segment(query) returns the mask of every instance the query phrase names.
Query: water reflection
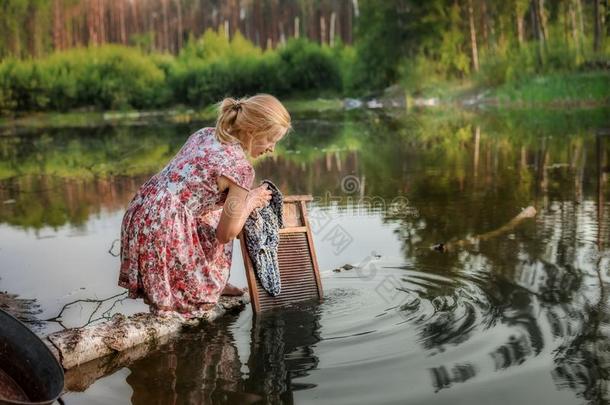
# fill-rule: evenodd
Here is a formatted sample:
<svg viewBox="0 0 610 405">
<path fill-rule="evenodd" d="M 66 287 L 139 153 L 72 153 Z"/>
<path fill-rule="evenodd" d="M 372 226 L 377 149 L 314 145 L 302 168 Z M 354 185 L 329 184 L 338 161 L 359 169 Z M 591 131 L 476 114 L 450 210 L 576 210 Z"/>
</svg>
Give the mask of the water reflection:
<svg viewBox="0 0 610 405">
<path fill-rule="evenodd" d="M 226 319 L 204 328 L 192 330 L 177 341 L 170 343 L 158 352 L 129 366 L 130 374 L 126 381 L 133 388 L 132 404 L 204 403 L 267 403 L 274 404 L 294 402 L 293 391 L 315 388 L 315 385 L 300 384 L 292 380 L 307 375 L 308 371 L 317 368 L 318 362 L 313 347 L 319 340 L 319 318 L 314 307 L 306 308 L 301 307 L 273 313 L 255 319 L 251 328 L 250 353 L 245 365 L 241 363 L 233 335 L 230 329 L 232 319 Z M 150 386 L 158 387 L 151 391 Z"/>
<path fill-rule="evenodd" d="M 607 111 L 592 110 L 583 113 L 541 112 L 512 116 L 431 113 L 419 116 L 395 117 L 373 114 L 295 121 L 296 132 L 278 148 L 277 157 L 255 161 L 257 179 L 270 178 L 287 194 L 307 193 L 319 197 L 309 213 L 329 223 L 316 229 L 314 237 L 324 275 L 325 302 L 319 306 L 289 310 L 261 318 L 242 331 L 231 319 L 188 333 L 183 339 L 129 365 L 130 375 L 122 382 L 132 387 L 134 403 L 265 402 L 325 401 L 329 402 L 446 403 L 455 399 L 489 404 L 489 393 L 515 386 L 508 398 L 491 398 L 498 403 L 531 403 L 533 397 L 556 403 L 607 403 L 610 375 L 608 293 L 610 278 L 610 189 L 609 184 L 610 138 L 595 131 L 606 124 Z M 12 238 L 20 237 L 24 231 L 73 226 L 82 230 L 79 237 L 100 231 L 91 224 L 117 219 L 137 187 L 175 153 L 193 126 L 161 130 L 110 128 L 91 138 L 79 133 L 39 134 L 2 139 L 0 170 L 0 229 Z M 4 259 L 16 264 L 37 236 L 26 238 L 27 249 L 1 250 Z M 91 264 L 90 274 L 111 273 L 108 280 L 115 280 L 114 260 L 103 265 Z M 536 208 L 536 216 L 513 224 L 512 219 L 527 205 Z M 330 229 L 342 229 L 348 242 L 338 249 L 329 235 Z M 408 215 L 389 204 L 397 196 L 408 198 Z M 372 267 L 331 272 L 344 262 L 364 266 L 364 255 Z M 98 249 L 104 256 L 116 236 L 108 233 Z M 4 289 L 16 291 L 21 284 L 2 280 Z M 46 268 L 39 266 L 28 277 L 37 277 Z M 58 250 L 71 243 L 57 240 Z"/>
</svg>

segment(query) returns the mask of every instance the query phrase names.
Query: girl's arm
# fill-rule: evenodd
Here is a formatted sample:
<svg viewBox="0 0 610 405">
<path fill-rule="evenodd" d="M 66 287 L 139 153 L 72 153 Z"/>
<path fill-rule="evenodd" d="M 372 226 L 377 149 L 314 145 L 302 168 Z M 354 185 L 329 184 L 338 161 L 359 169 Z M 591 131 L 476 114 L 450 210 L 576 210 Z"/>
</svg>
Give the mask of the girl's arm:
<svg viewBox="0 0 610 405">
<path fill-rule="evenodd" d="M 271 198 L 271 193 L 267 188 L 266 184 L 249 191 L 236 184 L 229 180 L 225 180 L 228 184 L 228 193 L 218 225 L 216 229 L 216 236 L 220 243 L 226 243 L 235 238 L 244 226 L 246 220 L 254 208 L 265 206 Z"/>
</svg>

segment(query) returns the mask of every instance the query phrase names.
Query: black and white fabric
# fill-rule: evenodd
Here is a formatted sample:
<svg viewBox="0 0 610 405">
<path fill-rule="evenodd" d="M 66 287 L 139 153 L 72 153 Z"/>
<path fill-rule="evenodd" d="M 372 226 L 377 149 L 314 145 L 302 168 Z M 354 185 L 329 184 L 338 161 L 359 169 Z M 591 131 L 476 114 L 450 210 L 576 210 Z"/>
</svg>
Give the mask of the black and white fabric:
<svg viewBox="0 0 610 405">
<path fill-rule="evenodd" d="M 268 186 L 268 188 L 271 192 L 271 199 L 268 205 L 264 207 L 254 209 L 246 221 L 244 227 L 245 240 L 248 252 L 261 285 L 270 295 L 275 296 L 279 295 L 281 290 L 280 274 L 277 253 L 279 242 L 279 229 L 283 228 L 283 196 L 279 189 L 269 180 L 263 180 Z"/>
</svg>

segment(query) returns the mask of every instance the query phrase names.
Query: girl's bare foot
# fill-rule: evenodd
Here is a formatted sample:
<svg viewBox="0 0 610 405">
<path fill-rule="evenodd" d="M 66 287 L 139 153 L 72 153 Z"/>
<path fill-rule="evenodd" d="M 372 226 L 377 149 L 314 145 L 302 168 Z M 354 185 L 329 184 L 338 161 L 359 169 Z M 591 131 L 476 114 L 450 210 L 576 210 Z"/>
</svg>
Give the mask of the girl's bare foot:
<svg viewBox="0 0 610 405">
<path fill-rule="evenodd" d="M 227 283 L 221 295 L 232 296 L 240 296 L 244 294 L 247 290 L 247 288 L 243 288 L 243 289 L 237 287 L 229 283 Z"/>
</svg>

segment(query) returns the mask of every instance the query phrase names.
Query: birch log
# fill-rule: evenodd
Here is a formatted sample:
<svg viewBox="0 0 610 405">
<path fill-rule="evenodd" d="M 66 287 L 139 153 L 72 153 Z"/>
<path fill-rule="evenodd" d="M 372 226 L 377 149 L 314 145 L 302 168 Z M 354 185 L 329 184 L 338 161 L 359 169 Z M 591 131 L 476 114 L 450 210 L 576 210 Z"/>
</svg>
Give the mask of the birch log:
<svg viewBox="0 0 610 405">
<path fill-rule="evenodd" d="M 111 374 L 145 357 L 159 347 L 171 341 L 176 335 L 164 335 L 153 341 L 143 343 L 123 351 L 95 359 L 83 364 L 73 367 L 65 372 L 64 390 L 74 392 L 83 392 L 99 379 Z"/>
<path fill-rule="evenodd" d="M 78 328 L 73 328 L 53 333 L 47 336 L 45 341 L 64 369 L 68 370 L 74 367 L 102 357 L 117 353 L 141 344 L 162 341 L 162 338 L 179 332 L 182 326 L 211 322 L 228 312 L 236 312 L 242 310 L 249 301 L 249 294 L 237 297 L 222 296 L 217 304 L 210 304 L 210 308 L 203 317 L 191 320 L 186 320 L 178 315 L 159 316 L 149 313 L 139 313 L 127 317 L 121 314 L 116 314 L 110 321 Z"/>
</svg>

